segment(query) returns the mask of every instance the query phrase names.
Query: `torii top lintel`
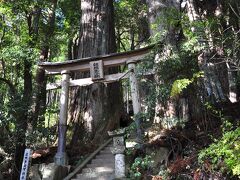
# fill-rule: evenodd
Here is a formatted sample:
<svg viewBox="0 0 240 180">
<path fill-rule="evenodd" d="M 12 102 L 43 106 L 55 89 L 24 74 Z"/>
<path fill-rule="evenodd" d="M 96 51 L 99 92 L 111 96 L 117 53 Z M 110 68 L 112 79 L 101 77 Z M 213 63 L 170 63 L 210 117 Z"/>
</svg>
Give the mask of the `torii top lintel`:
<svg viewBox="0 0 240 180">
<path fill-rule="evenodd" d="M 134 61 L 136 62 L 142 59 L 153 49 L 154 45 L 151 45 L 144 48 L 139 49 L 131 51 L 118 53 L 115 53 L 101 56 L 84 58 L 80 59 L 70 60 L 62 62 L 42 62 L 37 65 L 44 69 L 45 69 L 46 73 L 49 74 L 59 74 L 64 71 L 89 71 L 90 67 L 89 62 L 93 61 L 102 60 L 103 62 L 104 67 L 112 67 L 126 64 L 129 61 Z"/>
</svg>

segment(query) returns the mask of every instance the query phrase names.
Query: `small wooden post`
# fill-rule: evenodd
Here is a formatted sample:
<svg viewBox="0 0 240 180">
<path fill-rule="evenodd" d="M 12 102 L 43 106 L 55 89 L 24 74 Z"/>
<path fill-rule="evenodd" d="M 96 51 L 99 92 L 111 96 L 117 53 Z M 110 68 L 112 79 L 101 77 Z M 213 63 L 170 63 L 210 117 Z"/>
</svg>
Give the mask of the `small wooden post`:
<svg viewBox="0 0 240 180">
<path fill-rule="evenodd" d="M 127 62 L 128 66 L 129 71 L 130 69 L 130 74 L 129 78 L 130 84 L 131 93 L 133 106 L 133 110 L 135 117 L 135 121 L 137 129 L 137 139 L 139 142 L 140 144 L 142 141 L 142 133 L 141 122 L 141 118 L 138 116 L 141 111 L 140 99 L 139 92 L 139 88 L 137 78 L 135 73 L 136 69 L 136 61 L 129 61 Z"/>
<path fill-rule="evenodd" d="M 58 148 L 57 152 L 55 156 L 55 163 L 58 165 L 68 165 L 68 159 L 67 155 L 65 151 L 66 147 L 66 139 L 67 121 L 68 105 L 69 87 L 69 83 L 70 79 L 69 72 L 67 71 L 62 71 L 62 87 L 60 101 L 60 116 L 58 134 Z"/>
</svg>

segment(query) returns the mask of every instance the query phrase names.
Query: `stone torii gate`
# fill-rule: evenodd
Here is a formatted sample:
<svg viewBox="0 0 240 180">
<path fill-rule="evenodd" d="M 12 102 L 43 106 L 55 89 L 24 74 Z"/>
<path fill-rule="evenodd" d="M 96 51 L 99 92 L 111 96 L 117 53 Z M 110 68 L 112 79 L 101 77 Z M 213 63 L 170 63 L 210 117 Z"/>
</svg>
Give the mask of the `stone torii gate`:
<svg viewBox="0 0 240 180">
<path fill-rule="evenodd" d="M 59 128 L 58 135 L 58 147 L 57 152 L 55 156 L 55 163 L 58 165 L 68 165 L 68 160 L 65 149 L 66 149 L 66 141 L 67 119 L 68 108 L 69 88 L 71 86 L 84 86 L 89 85 L 95 82 L 104 82 L 108 83 L 120 80 L 122 78 L 128 76 L 130 81 L 130 85 L 133 105 L 134 114 L 138 114 L 140 112 L 140 108 L 138 84 L 135 72 L 136 63 L 145 57 L 151 50 L 154 46 L 152 45 L 147 47 L 132 51 L 120 53 L 116 53 L 112 54 L 94 57 L 85 58 L 52 63 L 53 62 L 42 62 L 37 65 L 45 70 L 46 74 L 51 75 L 55 75 L 62 74 L 62 81 L 50 84 L 47 84 L 47 90 L 55 89 L 61 87 L 60 110 Z M 126 65 L 128 66 L 128 73 L 120 73 L 108 75 L 104 75 L 104 68 L 112 67 Z M 88 78 L 70 80 L 70 72 L 77 72 L 75 71 L 85 72 L 90 70 L 90 77 Z"/>
</svg>

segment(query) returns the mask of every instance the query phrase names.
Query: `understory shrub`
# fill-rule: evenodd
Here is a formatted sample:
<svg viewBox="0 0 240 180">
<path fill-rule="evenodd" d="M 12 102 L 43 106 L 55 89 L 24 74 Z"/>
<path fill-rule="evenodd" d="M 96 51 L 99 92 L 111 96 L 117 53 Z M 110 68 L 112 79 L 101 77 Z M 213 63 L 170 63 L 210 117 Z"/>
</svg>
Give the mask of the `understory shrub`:
<svg viewBox="0 0 240 180">
<path fill-rule="evenodd" d="M 215 140 L 209 147 L 201 151 L 198 158 L 199 162 L 202 164 L 205 162 L 209 162 L 212 166 L 212 170 L 219 170 L 223 171 L 226 170 L 232 174 L 230 175 L 238 176 L 240 179 L 240 126 L 239 128 L 229 131 L 223 133 L 223 137 L 219 140 Z"/>
</svg>

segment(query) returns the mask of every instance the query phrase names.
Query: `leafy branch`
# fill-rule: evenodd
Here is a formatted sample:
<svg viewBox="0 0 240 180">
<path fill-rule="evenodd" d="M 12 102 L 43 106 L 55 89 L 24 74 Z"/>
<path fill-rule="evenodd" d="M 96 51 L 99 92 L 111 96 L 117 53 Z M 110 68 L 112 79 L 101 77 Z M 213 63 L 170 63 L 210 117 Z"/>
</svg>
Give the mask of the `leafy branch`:
<svg viewBox="0 0 240 180">
<path fill-rule="evenodd" d="M 8 85 L 10 92 L 12 95 L 13 96 L 17 95 L 16 94 L 16 89 L 12 82 L 11 81 L 0 77 L 0 81 L 1 81 L 6 84 Z"/>
</svg>

